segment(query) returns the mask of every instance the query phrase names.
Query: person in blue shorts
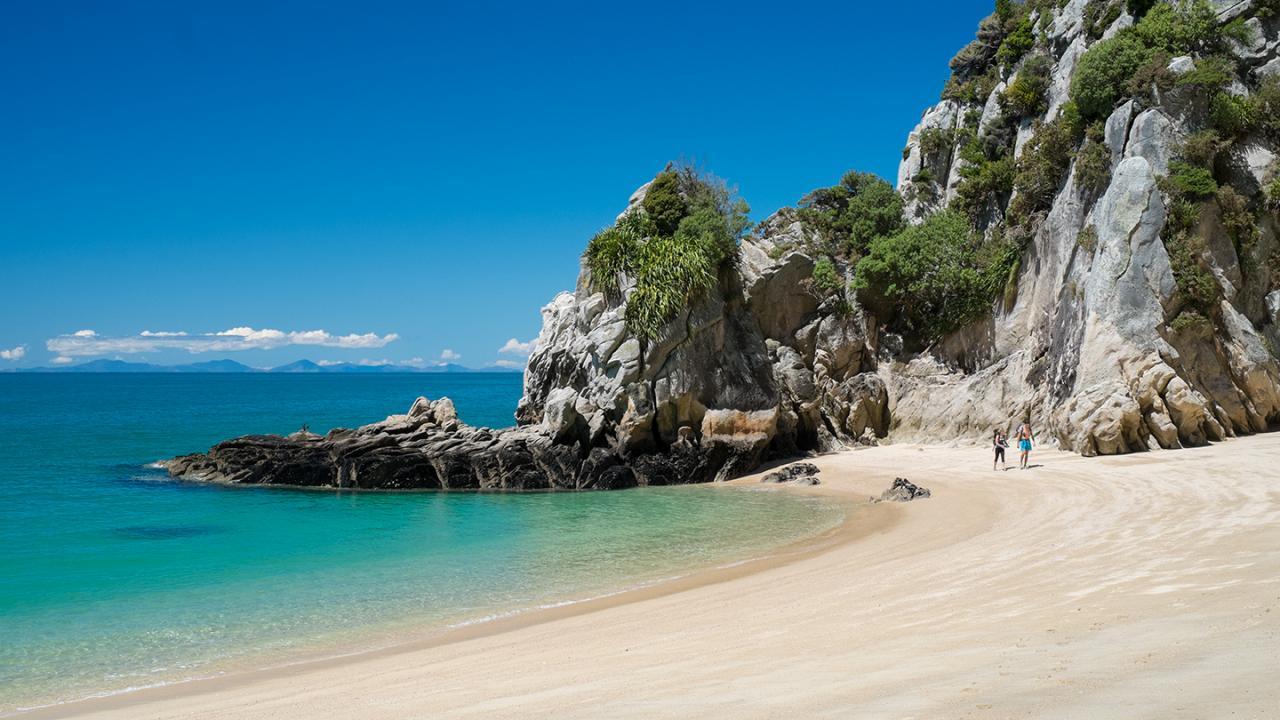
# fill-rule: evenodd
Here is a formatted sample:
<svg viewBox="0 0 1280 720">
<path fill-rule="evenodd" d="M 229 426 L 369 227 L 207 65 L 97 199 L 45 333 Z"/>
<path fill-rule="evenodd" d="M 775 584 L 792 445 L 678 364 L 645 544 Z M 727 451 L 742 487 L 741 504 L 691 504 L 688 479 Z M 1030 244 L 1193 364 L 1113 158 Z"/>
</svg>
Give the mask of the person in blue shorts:
<svg viewBox="0 0 1280 720">
<path fill-rule="evenodd" d="M 1029 418 L 1024 418 L 1024 420 L 1016 432 L 1015 436 L 1020 454 L 1020 469 L 1026 469 L 1028 465 L 1030 451 L 1032 450 L 1034 438 L 1034 434 L 1031 428 Z"/>
</svg>

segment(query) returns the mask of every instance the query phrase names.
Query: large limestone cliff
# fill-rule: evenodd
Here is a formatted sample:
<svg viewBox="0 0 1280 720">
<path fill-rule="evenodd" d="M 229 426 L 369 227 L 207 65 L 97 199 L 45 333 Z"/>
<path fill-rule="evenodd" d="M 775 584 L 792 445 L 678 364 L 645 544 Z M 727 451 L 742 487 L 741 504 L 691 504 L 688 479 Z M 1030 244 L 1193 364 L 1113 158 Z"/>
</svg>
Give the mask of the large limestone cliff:
<svg viewBox="0 0 1280 720">
<path fill-rule="evenodd" d="M 1026 413 L 1068 449 L 1087 454 L 1113 454 L 1158 447 L 1173 448 L 1269 429 L 1280 419 L 1275 338 L 1280 281 L 1272 260 L 1277 252 L 1276 214 L 1265 190 L 1277 174 L 1275 139 L 1250 131 L 1227 145 L 1221 136 L 1212 174 L 1249 204 L 1256 236 L 1235 243 L 1223 221 L 1222 200 L 1200 202 L 1190 262 L 1209 271 L 1217 288 L 1206 308 L 1184 316 L 1201 322 L 1178 322 L 1189 306 L 1175 273 L 1169 250 L 1177 238 L 1170 208 L 1175 199 L 1161 188 L 1189 140 L 1213 131 L 1209 90 L 1188 80 L 1217 58 L 1196 54 L 1168 58 L 1148 90 L 1117 104 L 1101 125 L 1107 181 L 1101 188 L 1082 188 L 1081 155 L 1072 160 L 1023 253 L 1014 302 L 920 356 L 899 358 L 887 366 L 895 439 L 931 439 L 970 436 Z M 983 137 L 1000 123 L 1001 97 L 1025 64 L 983 98 L 947 99 L 927 111 L 909 139 L 897 180 L 917 218 L 956 198 L 965 180 L 960 146 L 921 142 L 931 137 L 958 138 L 969 121 Z M 1017 121 L 1014 154 L 1021 163 L 1036 129 L 1071 110 L 1069 92 L 1081 59 L 1093 46 L 1135 24 L 1122 2 L 1072 1 L 1034 13 L 1031 22 L 1045 30 L 1039 45 L 1052 63 L 1043 113 Z M 1280 75 L 1280 18 L 1259 3 L 1217 1 L 1212 5 L 1220 31 L 1244 25 L 1244 38 L 1227 41 L 1225 93 L 1245 100 L 1270 76 Z M 982 221 L 993 226 L 1005 221 L 1017 198 L 995 198 Z"/>
<path fill-rule="evenodd" d="M 875 373 L 874 322 L 857 308 L 824 306 L 810 286 L 815 261 L 801 251 L 787 250 L 805 230 L 799 222 L 784 223 L 785 214 L 769 219 L 759 232 L 743 241 L 739 263 L 722 268 L 717 285 L 667 324 L 656 338 L 645 340 L 628 333 L 625 317 L 626 299 L 612 304 L 603 293 L 593 289 L 589 270 L 584 266 L 575 293 L 563 293 L 543 310 L 544 325 L 525 375 L 525 393 L 517 413 L 521 424 L 539 427 L 560 441 L 607 448 L 625 459 L 688 452 L 702 458 L 703 466 L 694 480 L 721 479 L 751 469 L 764 459 L 873 441 L 888 430 L 884 381 Z"/>
</svg>

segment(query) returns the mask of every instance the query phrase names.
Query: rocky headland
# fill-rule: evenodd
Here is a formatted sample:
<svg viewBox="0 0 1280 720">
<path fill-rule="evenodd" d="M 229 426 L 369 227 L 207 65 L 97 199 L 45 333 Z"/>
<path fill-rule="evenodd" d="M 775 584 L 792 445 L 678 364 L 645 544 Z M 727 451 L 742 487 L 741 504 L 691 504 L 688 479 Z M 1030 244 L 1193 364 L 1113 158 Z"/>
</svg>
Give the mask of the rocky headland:
<svg viewBox="0 0 1280 720">
<path fill-rule="evenodd" d="M 576 288 L 547 304 L 513 429 L 493 430 L 461 424 L 450 401 L 419 399 L 407 413 L 356 429 L 238 438 L 166 463 L 173 476 L 220 482 L 354 488 L 607 489 L 728 479 L 772 460 L 891 440 L 977 440 L 1028 417 L 1044 439 L 1085 455 L 1181 448 L 1270 429 L 1280 422 L 1280 240 L 1277 235 L 1280 193 L 1280 4 L 1272 0 L 1169 2 L 1002 0 L 954 60 L 945 94 L 909 135 L 895 186 L 855 172 L 749 229 L 743 204 L 723 183 L 687 168 L 669 167 L 634 194 L 616 223 L 589 242 Z"/>
</svg>

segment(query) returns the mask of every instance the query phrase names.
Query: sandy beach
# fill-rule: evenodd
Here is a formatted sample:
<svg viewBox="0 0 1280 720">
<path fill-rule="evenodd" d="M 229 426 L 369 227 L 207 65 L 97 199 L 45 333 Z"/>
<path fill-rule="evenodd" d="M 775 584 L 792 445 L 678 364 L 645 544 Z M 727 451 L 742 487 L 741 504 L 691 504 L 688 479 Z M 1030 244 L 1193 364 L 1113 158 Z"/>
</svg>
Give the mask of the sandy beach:
<svg viewBox="0 0 1280 720">
<path fill-rule="evenodd" d="M 934 491 L 931 500 L 859 508 L 842 530 L 813 549 L 748 567 L 700 575 L 674 586 L 470 630 L 435 642 L 285 668 L 147 690 L 38 711 L 30 717 L 143 718 L 600 718 L 604 717 L 1167 718 L 1276 717 L 1280 711 L 1280 434 L 1240 439 L 1205 448 L 1105 458 L 1037 451 L 1029 471 L 991 472 L 986 449 L 896 445 L 818 458 L 823 485 L 784 492 L 817 492 L 859 501 L 883 490 L 895 476 L 904 476 Z"/>
</svg>

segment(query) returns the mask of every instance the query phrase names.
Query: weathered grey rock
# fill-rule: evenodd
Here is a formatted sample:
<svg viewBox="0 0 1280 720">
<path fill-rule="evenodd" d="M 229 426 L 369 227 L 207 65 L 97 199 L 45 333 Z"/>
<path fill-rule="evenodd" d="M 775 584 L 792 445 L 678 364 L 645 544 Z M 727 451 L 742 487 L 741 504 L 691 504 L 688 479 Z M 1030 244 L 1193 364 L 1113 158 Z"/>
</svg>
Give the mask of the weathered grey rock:
<svg viewBox="0 0 1280 720">
<path fill-rule="evenodd" d="M 1161 175 L 1168 173 L 1168 167 L 1179 144 L 1183 139 L 1183 134 L 1168 115 L 1159 108 L 1151 108 L 1140 113 L 1134 120 L 1125 152 L 1125 158 L 1140 157 L 1146 159 L 1154 174 Z"/>
<path fill-rule="evenodd" d="M 908 502 L 913 500 L 931 497 L 931 493 L 928 489 L 918 486 L 904 478 L 896 478 L 890 488 L 883 492 L 879 499 L 880 502 Z"/>
<path fill-rule="evenodd" d="M 810 463 L 794 463 L 778 471 L 765 475 L 760 482 L 770 484 L 793 483 L 797 484 L 814 485 L 820 484 L 817 477 L 820 471 L 817 466 Z"/>
<path fill-rule="evenodd" d="M 1128 100 L 1115 110 L 1107 120 L 1105 126 L 1105 141 L 1111 153 L 1113 169 L 1122 159 L 1134 111 L 1134 104 L 1133 100 Z"/>
<path fill-rule="evenodd" d="M 1207 94 L 1193 85 L 1174 85 L 1164 92 L 1121 103 L 1105 122 L 1104 135 L 1113 163 L 1110 186 L 1095 199 L 1078 192 L 1073 168 L 1023 256 L 1013 306 L 994 305 L 991 317 L 950 335 L 914 357 L 896 353 L 876 371 L 888 390 L 889 439 L 932 442 L 989 435 L 991 428 L 1009 428 L 1028 416 L 1043 437 L 1088 455 L 1196 445 L 1278 424 L 1280 417 L 1273 406 L 1280 300 L 1267 301 L 1277 282 L 1257 260 L 1276 249 L 1274 213 L 1261 213 L 1251 271 L 1211 201 L 1199 207 L 1204 251 L 1196 258 L 1212 273 L 1224 301 L 1203 324 L 1175 332 L 1170 325 L 1184 308 L 1165 245 L 1166 212 L 1158 182 L 1181 151 L 1183 139 L 1207 126 Z M 1072 0 L 1054 9 L 1048 33 L 1053 66 L 1049 95 L 1051 109 L 1040 118 L 1026 118 L 1014 146 L 1020 156 L 1035 124 L 1052 119 L 1067 97 L 1075 64 L 1088 45 L 1082 22 L 1086 1 Z M 1276 147 L 1266 139 L 1248 138 L 1219 155 L 1219 177 L 1258 204 L 1258 191 L 1275 174 Z M 1262 30 L 1244 47 L 1235 48 L 1243 69 L 1228 91 L 1245 95 L 1261 76 L 1279 72 L 1280 21 L 1248 19 L 1248 27 Z M 1219 3 L 1221 17 L 1251 17 L 1251 3 Z M 1189 73 L 1199 60 L 1191 56 L 1171 62 L 1171 75 Z M 1104 36 L 1133 21 L 1124 13 Z"/>
</svg>

